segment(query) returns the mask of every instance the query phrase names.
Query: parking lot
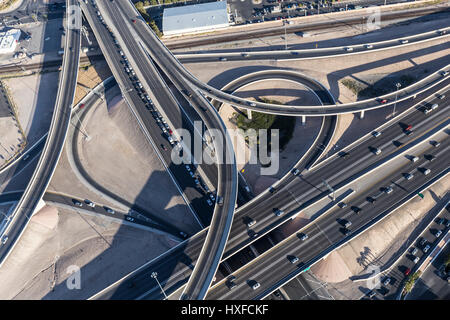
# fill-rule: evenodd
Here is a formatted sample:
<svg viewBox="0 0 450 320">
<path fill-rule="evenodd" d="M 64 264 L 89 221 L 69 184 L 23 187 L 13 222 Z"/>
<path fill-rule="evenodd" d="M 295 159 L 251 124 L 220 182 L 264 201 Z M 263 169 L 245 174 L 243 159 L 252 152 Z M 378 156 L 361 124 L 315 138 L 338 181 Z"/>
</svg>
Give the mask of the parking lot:
<svg viewBox="0 0 450 320">
<path fill-rule="evenodd" d="M 384 4 L 384 0 L 368 1 L 348 1 L 331 3 L 331 1 L 322 0 L 316 1 L 284 0 L 228 0 L 230 8 L 230 13 L 236 24 L 248 24 L 274 20 L 278 20 L 310 15 L 342 11 L 346 11 Z M 386 4 L 405 2 L 405 0 L 393 0 L 391 1 L 386 1 Z"/>
</svg>

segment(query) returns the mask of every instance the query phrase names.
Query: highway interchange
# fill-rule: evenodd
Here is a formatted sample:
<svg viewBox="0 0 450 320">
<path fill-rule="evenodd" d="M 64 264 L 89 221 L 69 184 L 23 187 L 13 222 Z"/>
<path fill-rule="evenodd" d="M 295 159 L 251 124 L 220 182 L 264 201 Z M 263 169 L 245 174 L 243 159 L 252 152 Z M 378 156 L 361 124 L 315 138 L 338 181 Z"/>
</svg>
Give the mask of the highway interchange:
<svg viewBox="0 0 450 320">
<path fill-rule="evenodd" d="M 363 111 L 387 106 L 393 103 L 381 104 L 379 98 L 347 105 L 334 105 L 334 99 L 317 83 L 310 81 L 308 86 L 319 96 L 323 106 L 294 106 L 288 110 L 279 106 L 252 102 L 232 96 L 228 92 L 259 78 L 244 79 L 219 90 L 202 83 L 189 73 L 151 31 L 139 15 L 137 23 L 130 22 L 137 12 L 130 3 L 106 2 L 94 8 L 89 0 L 80 3 L 86 18 L 94 32 L 104 55 L 128 104 L 138 120 L 145 134 L 195 213 L 203 230 L 188 239 L 93 297 L 97 299 L 163 299 L 162 295 L 155 283 L 147 281 L 150 272 L 157 271 L 161 284 L 168 294 L 185 287 L 181 299 L 262 299 L 317 260 L 324 253 L 354 237 L 356 230 L 364 231 L 372 221 L 378 219 L 435 180 L 445 176 L 449 170 L 447 161 L 428 162 L 421 156 L 419 161 L 409 163 L 401 171 L 415 173 L 411 182 L 402 175 L 391 177 L 395 193 L 388 196 L 383 190 L 386 186 L 385 180 L 353 198 L 347 209 L 338 210 L 326 215 L 303 230 L 309 237 L 305 242 L 296 234 L 287 237 L 281 246 L 272 249 L 232 274 L 238 286 L 231 291 L 226 279 L 214 281 L 219 264 L 294 217 L 305 208 L 330 194 L 323 186 L 324 179 L 336 190 L 342 187 L 397 155 L 405 146 L 449 125 L 450 110 L 446 107 L 449 97 L 437 98 L 436 92 L 445 94 L 448 86 L 448 66 L 431 75 L 424 81 L 405 89 L 397 105 L 412 106 L 400 119 L 383 128 L 381 136 L 368 135 L 357 143 L 322 162 L 316 162 L 321 153 L 312 147 L 295 168 L 299 169 L 300 175 L 288 174 L 273 186 L 248 203 L 233 210 L 238 196 L 237 173 L 233 151 L 228 135 L 224 133 L 226 152 L 218 165 L 201 164 L 198 169 L 203 186 L 199 188 L 184 166 L 172 164 L 170 143 L 149 111 L 156 109 L 163 113 L 172 127 L 194 131 L 193 121 L 202 120 L 206 128 L 225 132 L 224 124 L 216 110 L 217 102 L 207 100 L 206 96 L 237 107 L 278 114 L 326 116 L 317 140 L 324 147 L 332 138 L 336 124 L 336 114 Z M 12 249 L 9 243 L 15 243 L 23 231 L 32 212 L 43 195 L 58 161 L 67 131 L 76 80 L 76 76 L 67 78 L 66 74 L 77 75 L 81 35 L 78 29 L 67 33 L 60 88 L 48 140 L 43 147 L 38 145 L 33 151 L 37 154 L 42 147 L 42 155 L 30 183 L 18 204 L 8 233 L 9 244 L 0 248 L 2 263 Z M 216 203 L 214 209 L 203 200 L 210 193 L 205 190 L 204 184 L 217 186 L 215 198 L 223 200 L 223 204 Z M 429 153 L 440 159 L 448 152 L 448 138 L 436 148 L 430 144 Z M 410 37 L 408 45 L 433 37 L 446 37 L 439 31 L 430 34 Z M 47 201 L 73 203 L 68 197 L 48 193 L 43 199 Z M 341 227 L 343 218 L 352 217 L 352 235 L 345 236 Z M 344 54 L 341 49 L 331 48 L 320 53 L 315 52 L 311 57 Z M 151 94 L 152 99 L 143 99 L 136 86 L 140 81 Z M 130 77 L 123 63 L 124 55 L 128 58 L 137 75 Z M 437 101 L 441 107 L 429 114 L 424 114 L 424 108 Z M 387 49 L 400 40 L 394 40 L 379 46 L 374 44 L 373 49 Z M 367 199 L 369 195 L 383 200 L 374 205 L 368 204 Z M 296 265 L 288 261 L 288 255 L 301 257 Z M 354 53 L 369 49 L 366 45 L 354 46 Z M 352 210 L 355 206 L 365 208 L 364 213 L 357 215 Z M 274 77 L 296 79 L 273 70 Z M 426 176 L 420 173 L 424 165 L 432 171 Z M 180 238 L 180 233 L 168 227 L 166 231 Z M 104 21 L 98 19 L 97 9 L 104 13 Z M 6 200 L 17 199 L 17 194 L 6 195 Z M 407 126 L 413 126 L 413 135 L 408 134 Z M 258 289 L 251 289 L 255 281 L 261 285 Z M 297 53 L 281 52 L 281 56 L 288 54 L 290 58 Z M 376 148 L 381 148 L 381 155 L 373 155 Z M 274 215 L 277 209 L 284 210 L 281 216 Z M 118 213 L 117 217 L 126 218 L 127 213 Z M 263 53 L 258 59 L 270 58 Z M 214 149 L 223 148 L 214 142 Z M 240 55 L 236 58 L 254 58 Z M 57 152 L 48 152 L 49 147 Z M 250 220 L 256 222 L 249 227 Z"/>
</svg>

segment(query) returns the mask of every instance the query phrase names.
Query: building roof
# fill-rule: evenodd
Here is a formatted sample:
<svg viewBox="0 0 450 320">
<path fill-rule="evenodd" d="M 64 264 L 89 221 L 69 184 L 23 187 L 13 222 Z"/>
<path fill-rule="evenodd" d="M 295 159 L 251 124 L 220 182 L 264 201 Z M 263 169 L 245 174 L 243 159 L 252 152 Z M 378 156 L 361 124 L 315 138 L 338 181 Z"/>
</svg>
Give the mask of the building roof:
<svg viewBox="0 0 450 320">
<path fill-rule="evenodd" d="M 20 38 L 21 32 L 20 30 L 16 29 L 11 29 L 6 31 L 0 32 L 0 53 L 6 53 L 13 52 L 15 49 L 16 45 Z"/>
<path fill-rule="evenodd" d="M 190 5 L 164 9 L 163 16 L 163 32 L 165 35 L 170 34 L 191 32 L 228 26 L 227 1 L 218 1 L 209 3 Z"/>
</svg>

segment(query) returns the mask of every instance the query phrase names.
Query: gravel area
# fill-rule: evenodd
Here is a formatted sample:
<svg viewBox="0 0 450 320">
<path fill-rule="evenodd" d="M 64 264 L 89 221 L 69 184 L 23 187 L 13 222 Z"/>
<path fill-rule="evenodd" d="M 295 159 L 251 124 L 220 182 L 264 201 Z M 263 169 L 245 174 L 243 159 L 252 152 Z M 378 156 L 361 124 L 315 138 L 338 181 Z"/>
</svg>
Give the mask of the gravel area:
<svg viewBox="0 0 450 320">
<path fill-rule="evenodd" d="M 105 287 L 119 279 L 136 268 L 177 244 L 168 238 L 148 231 L 121 224 L 102 216 L 91 216 L 78 213 L 71 210 L 59 209 L 49 206 L 44 206 L 31 220 L 21 239 L 0 271 L 0 281 L 4 289 L 0 293 L 0 299 L 86 299 Z M 66 281 L 75 265 L 80 271 L 80 289 L 68 289 Z"/>
</svg>

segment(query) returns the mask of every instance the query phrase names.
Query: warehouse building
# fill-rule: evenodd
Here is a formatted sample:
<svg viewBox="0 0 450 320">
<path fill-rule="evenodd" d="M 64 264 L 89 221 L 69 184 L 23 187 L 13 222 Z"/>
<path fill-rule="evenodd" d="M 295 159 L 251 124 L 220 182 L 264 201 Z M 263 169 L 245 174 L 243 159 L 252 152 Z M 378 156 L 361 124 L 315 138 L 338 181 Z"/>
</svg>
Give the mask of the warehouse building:
<svg viewBox="0 0 450 320">
<path fill-rule="evenodd" d="M 16 46 L 19 41 L 21 33 L 21 31 L 17 29 L 11 29 L 6 31 L 0 32 L 0 54 L 11 53 L 15 51 Z"/>
<path fill-rule="evenodd" d="M 227 1 L 220 1 L 215 2 L 164 9 L 163 16 L 163 34 L 167 36 L 201 32 L 228 27 L 229 23 L 227 9 Z"/>
</svg>

